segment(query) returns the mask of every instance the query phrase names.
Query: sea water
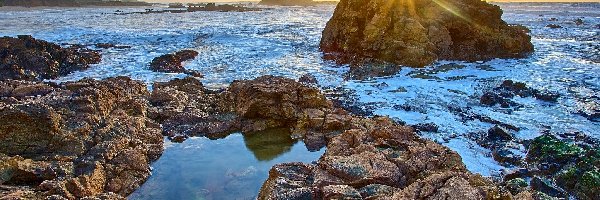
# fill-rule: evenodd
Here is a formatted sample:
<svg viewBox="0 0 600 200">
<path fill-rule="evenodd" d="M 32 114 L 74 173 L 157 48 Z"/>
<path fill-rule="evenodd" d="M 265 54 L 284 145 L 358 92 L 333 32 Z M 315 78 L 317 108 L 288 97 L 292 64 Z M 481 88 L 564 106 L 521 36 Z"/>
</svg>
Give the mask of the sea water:
<svg viewBox="0 0 600 200">
<path fill-rule="evenodd" d="M 28 9 L 0 8 L 0 35 L 13 36 L 25 34 L 67 46 L 73 44 L 93 45 L 99 42 L 132 47 L 123 49 L 102 49 L 103 61 L 87 70 L 73 73 L 54 81 L 74 81 L 85 77 L 100 78 L 116 76 L 127 76 L 149 83 L 183 77 L 183 74 L 156 73 L 149 70 L 148 64 L 155 57 L 183 49 L 192 49 L 201 53 L 196 59 L 185 63 L 186 68 L 199 70 L 206 76 L 201 81 L 210 88 L 223 88 L 235 79 L 250 79 L 263 75 L 278 75 L 295 79 L 309 72 L 319 80 L 319 86 L 325 90 L 342 91 L 346 103 L 367 111 L 372 115 L 383 115 L 409 124 L 434 123 L 440 127 L 437 133 L 423 132 L 419 134 L 459 152 L 469 170 L 488 176 L 498 176 L 501 170 L 513 168 L 499 164 L 491 158 L 491 152 L 475 143 L 469 135 L 487 130 L 494 125 L 476 120 L 462 120 L 455 108 L 516 126 L 521 130 L 512 133 L 520 140 L 532 139 L 545 130 L 553 132 L 579 132 L 600 139 L 600 123 L 591 121 L 578 114 L 579 110 L 599 110 L 600 93 L 600 3 L 504 3 L 499 5 L 504 11 L 503 19 L 512 24 L 522 24 L 530 29 L 535 52 L 526 59 L 499 59 L 472 63 L 441 61 L 423 69 L 401 68 L 396 72 L 385 76 L 356 80 L 348 77 L 349 67 L 324 59 L 318 48 L 322 30 L 333 13 L 335 6 L 297 7 L 272 7 L 258 12 L 207 12 L 116 15 L 116 9 L 125 13 L 140 12 L 146 8 L 44 8 Z M 186 195 L 197 195 L 202 199 L 218 194 L 244 193 L 234 198 L 246 198 L 251 191 L 257 190 L 271 165 L 280 162 L 300 161 L 307 162 L 316 160 L 320 154 L 293 150 L 302 147 L 301 143 L 294 144 L 291 151 L 285 151 L 266 163 L 251 155 L 251 150 L 243 148 L 242 135 L 233 135 L 225 139 L 213 141 L 200 138 L 169 146 L 162 157 L 154 165 L 153 175 L 140 191 L 131 196 L 135 198 L 151 198 L 173 193 L 173 189 L 183 190 Z M 510 109 L 483 106 L 479 102 L 479 96 L 507 79 L 523 82 L 535 89 L 559 93 L 560 97 L 556 103 L 549 103 L 530 98 L 518 98 L 512 99 L 523 106 Z M 260 175 L 248 179 L 254 186 L 242 187 L 238 192 L 224 189 L 228 183 L 218 178 L 226 179 L 229 170 L 219 163 L 229 158 L 209 155 L 220 153 L 226 155 L 235 154 L 239 152 L 231 164 L 233 174 L 249 171 Z M 513 149 L 516 154 L 525 155 L 526 147 L 517 144 Z M 546 28 L 547 24 L 557 24 L 563 27 L 559 29 Z M 582 19 L 585 24 L 575 25 L 575 19 Z M 218 168 L 226 170 L 208 174 Z M 405 110 L 406 105 L 415 109 Z"/>
</svg>

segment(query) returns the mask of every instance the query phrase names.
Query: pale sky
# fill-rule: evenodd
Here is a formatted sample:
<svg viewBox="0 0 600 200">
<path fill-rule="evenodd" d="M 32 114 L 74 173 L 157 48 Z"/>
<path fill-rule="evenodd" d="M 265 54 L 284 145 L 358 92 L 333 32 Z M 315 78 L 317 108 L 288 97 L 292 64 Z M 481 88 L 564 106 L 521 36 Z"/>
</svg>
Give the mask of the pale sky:
<svg viewBox="0 0 600 200">
<path fill-rule="evenodd" d="M 188 3 L 207 2 L 232 2 L 247 1 L 245 2 L 254 1 L 260 1 L 258 0 L 140 0 L 143 1 L 149 2 L 168 3 L 176 2 L 183 3 Z M 600 0 L 491 0 L 489 1 L 504 2 L 508 1 L 511 2 L 562 2 L 600 2 Z"/>
</svg>

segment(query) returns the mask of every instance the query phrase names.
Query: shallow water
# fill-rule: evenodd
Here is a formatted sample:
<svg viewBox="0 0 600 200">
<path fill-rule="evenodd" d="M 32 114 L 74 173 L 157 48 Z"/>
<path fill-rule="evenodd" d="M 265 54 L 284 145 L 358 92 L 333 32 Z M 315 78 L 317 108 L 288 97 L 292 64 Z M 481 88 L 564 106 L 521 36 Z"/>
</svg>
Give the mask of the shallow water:
<svg viewBox="0 0 600 200">
<path fill-rule="evenodd" d="M 289 135 L 278 131 L 268 131 L 249 136 L 240 134 L 234 134 L 220 140 L 210 140 L 206 138 L 191 138 L 181 144 L 166 142 L 166 151 L 153 165 L 152 175 L 146 183 L 129 197 L 130 199 L 255 199 L 262 184 L 268 178 L 268 172 L 274 164 L 288 162 L 301 162 L 310 163 L 317 160 L 325 150 L 310 153 L 302 142 L 292 140 Z"/>
<path fill-rule="evenodd" d="M 34 37 L 65 44 L 81 44 L 112 43 L 118 45 L 130 45 L 130 49 L 103 49 L 103 62 L 88 70 L 74 73 L 57 81 L 77 80 L 86 77 L 101 78 L 120 75 L 126 75 L 149 83 L 184 76 L 180 74 L 155 73 L 148 70 L 148 64 L 154 57 L 182 49 L 193 49 L 200 52 L 200 57 L 187 63 L 186 67 L 204 72 L 206 78 L 201 80 L 210 87 L 223 87 L 235 79 L 248 79 L 268 74 L 297 78 L 302 74 L 311 73 L 317 77 L 322 88 L 344 92 L 354 106 L 412 124 L 432 122 L 440 126 L 439 133 L 422 133 L 422 135 L 458 151 L 469 170 L 492 177 L 510 166 L 502 166 L 491 158 L 489 150 L 480 147 L 468 136 L 474 132 L 485 131 L 494 125 L 476 120 L 464 120 L 453 110 L 457 108 L 517 126 L 522 130 L 513 133 L 519 140 L 537 137 L 543 129 L 558 132 L 579 131 L 600 139 L 600 123 L 591 121 L 577 114 L 580 109 L 598 107 L 600 99 L 600 31 L 600 3 L 576 4 L 520 3 L 500 4 L 504 11 L 503 17 L 507 22 L 522 24 L 530 28 L 536 52 L 526 59 L 497 59 L 485 62 L 469 63 L 442 61 L 425 69 L 404 68 L 393 75 L 365 80 L 346 80 L 348 66 L 340 65 L 322 59 L 318 48 L 321 32 L 333 12 L 334 6 L 277 8 L 256 12 L 232 13 L 216 12 L 114 15 L 115 8 L 58 8 L 12 11 L 0 10 L 0 35 L 32 34 Z M 498 85 L 506 79 L 524 82 L 536 89 L 556 92 L 561 95 L 557 103 L 546 103 L 530 98 L 514 98 L 524 106 L 514 109 L 505 109 L 498 107 L 486 107 L 479 104 L 479 98 L 483 92 Z M 169 148 L 154 166 L 157 171 L 160 166 L 168 171 L 177 171 L 181 157 L 169 157 L 176 153 L 190 155 L 176 149 L 185 147 L 186 143 Z M 217 141 L 229 146 L 230 139 L 211 141 L 196 138 L 188 143 L 200 141 L 207 145 Z M 205 180 L 205 174 L 190 174 L 184 179 Z M 521 154 L 527 153 L 522 145 L 515 145 L 514 150 Z M 143 11 L 143 8 L 118 8 L 126 12 Z M 545 28 L 549 24 L 559 24 L 565 28 L 559 29 Z M 159 176 L 170 178 L 170 173 L 156 172 L 153 177 Z M 573 21 L 579 17 L 585 24 L 577 26 Z M 144 185 L 143 190 L 147 187 L 165 188 L 170 182 L 166 182 L 162 187 Z M 448 63 L 457 63 L 462 66 L 448 67 Z M 406 111 L 402 105 L 408 105 L 414 109 Z M 171 162 L 162 163 L 166 158 Z"/>
</svg>

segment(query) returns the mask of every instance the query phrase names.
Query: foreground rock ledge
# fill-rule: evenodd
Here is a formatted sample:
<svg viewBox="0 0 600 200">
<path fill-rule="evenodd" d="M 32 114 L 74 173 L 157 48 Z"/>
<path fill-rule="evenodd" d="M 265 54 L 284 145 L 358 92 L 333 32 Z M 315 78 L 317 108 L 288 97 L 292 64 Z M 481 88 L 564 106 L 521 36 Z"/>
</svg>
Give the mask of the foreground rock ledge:
<svg viewBox="0 0 600 200">
<path fill-rule="evenodd" d="M 142 184 L 150 174 L 149 163 L 159 157 L 163 150 L 163 139 L 159 125 L 146 117 L 148 103 L 145 97 L 149 94 L 144 84 L 124 77 L 102 80 L 85 80 L 58 85 L 49 83 L 18 81 L 0 81 L 0 199 L 77 199 L 84 198 L 123 199 Z"/>
<path fill-rule="evenodd" d="M 510 26 L 501 19 L 502 11 L 499 7 L 479 0 L 412 0 L 408 1 L 394 0 L 341 0 L 337 6 L 332 17 L 324 29 L 320 47 L 323 52 L 334 54 L 341 62 L 351 62 L 355 59 L 370 58 L 407 66 L 420 67 L 431 64 L 439 59 L 472 61 L 485 60 L 496 58 L 518 58 L 526 56 L 533 51 L 533 46 L 530 42 L 530 38 L 522 28 Z"/>
<path fill-rule="evenodd" d="M 111 78 L 100 81 L 87 79 L 76 82 L 60 84 L 20 81 L 0 81 L 0 196 L 15 199 L 123 199 L 142 184 L 150 176 L 149 163 L 161 155 L 163 148 L 161 132 L 175 141 L 180 141 L 190 136 L 222 137 L 239 130 L 244 134 L 257 134 L 272 129 L 287 129 L 291 137 L 305 140 L 308 149 L 316 150 L 326 145 L 327 151 L 316 164 L 288 163 L 274 166 L 259 195 L 259 199 L 447 199 L 530 199 L 533 195 L 527 190 L 512 193 L 497 184 L 467 171 L 458 154 L 439 144 L 419 138 L 410 127 L 401 126 L 386 117 L 368 118 L 354 116 L 335 106 L 316 88 L 283 77 L 263 76 L 253 80 L 235 81 L 226 90 L 216 91 L 207 90 L 196 78 L 176 79 L 166 83 L 155 83 L 153 93 L 148 92 L 145 85 L 125 77 Z"/>
<path fill-rule="evenodd" d="M 411 128 L 397 125 L 390 118 L 380 117 L 375 119 L 354 118 L 350 129 L 330 140 L 327 145 L 327 151 L 319 160 L 317 164 L 289 163 L 276 165 L 271 169 L 268 180 L 264 184 L 257 199 L 532 199 L 532 195 L 528 190 L 514 195 L 485 178 L 467 171 L 458 154 L 438 144 L 428 140 L 420 139 Z"/>
</svg>

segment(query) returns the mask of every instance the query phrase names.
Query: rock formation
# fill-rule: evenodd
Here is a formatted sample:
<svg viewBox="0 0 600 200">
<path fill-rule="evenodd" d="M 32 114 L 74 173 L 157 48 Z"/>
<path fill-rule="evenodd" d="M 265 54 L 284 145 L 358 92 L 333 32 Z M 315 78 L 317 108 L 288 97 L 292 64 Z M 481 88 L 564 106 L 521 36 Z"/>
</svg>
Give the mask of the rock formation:
<svg viewBox="0 0 600 200">
<path fill-rule="evenodd" d="M 173 141 L 180 142 L 191 136 L 223 137 L 233 132 L 243 132 L 245 140 L 252 140 L 253 134 L 287 134 L 280 141 L 293 143 L 293 139 L 302 139 L 310 150 L 317 150 L 327 145 L 326 153 L 315 164 L 287 163 L 274 166 L 260 191 L 259 199 L 516 199 L 530 199 L 545 195 L 531 190 L 542 191 L 552 196 L 564 196 L 560 188 L 555 188 L 546 180 L 551 177 L 564 189 L 582 199 L 595 199 L 598 194 L 598 149 L 563 144 L 556 138 L 542 138 L 532 141 L 526 161 L 530 165 L 529 173 L 521 176 L 513 175 L 502 185 L 467 171 L 458 154 L 441 145 L 418 137 L 413 128 L 400 125 L 385 117 L 366 118 L 353 115 L 329 101 L 317 88 L 283 77 L 264 76 L 251 80 L 234 81 L 227 89 L 216 91 L 206 89 L 199 80 L 191 77 L 154 84 L 152 93 L 148 92 L 145 85 L 125 77 L 110 78 L 100 81 L 88 79 L 60 84 L 10 80 L 0 81 L 0 196 L 16 199 L 78 199 L 82 198 L 123 199 L 142 184 L 150 174 L 149 163 L 162 155 L 163 139 L 161 132 Z M 499 127 L 493 127 L 486 136 L 489 140 L 508 141 L 513 137 Z M 573 175 L 583 173 L 584 182 L 576 183 Z M 271 154 L 256 154 L 258 159 L 270 159 Z M 529 187 L 524 179 L 534 175 Z"/>
<path fill-rule="evenodd" d="M 334 108 L 331 102 L 326 100 L 325 96 L 316 88 L 301 84 L 291 79 L 271 76 L 264 76 L 252 80 L 234 81 L 227 90 L 219 92 L 205 89 L 199 81 L 193 78 L 177 79 L 167 83 L 156 83 L 155 88 L 150 97 L 150 101 L 154 107 L 150 111 L 150 116 L 163 124 L 164 134 L 172 138 L 184 138 L 190 136 L 205 136 L 211 138 L 223 137 L 233 132 L 238 131 L 245 133 L 251 133 L 278 128 L 288 128 L 294 138 L 303 138 L 309 149 L 318 149 L 324 146 L 327 138 L 339 133 L 342 128 L 347 127 L 350 119 L 349 114 L 341 108 Z"/>
<path fill-rule="evenodd" d="M 150 69 L 156 72 L 177 73 L 183 73 L 198 77 L 202 77 L 201 73 L 197 72 L 193 70 L 188 70 L 183 67 L 182 62 L 195 59 L 198 56 L 198 52 L 191 50 L 183 50 L 177 52 L 173 54 L 166 54 L 159 57 L 154 58 L 150 64 Z"/>
<path fill-rule="evenodd" d="M 395 124 L 391 119 L 383 117 L 368 119 L 356 117 L 352 121 L 351 126 L 342 133 L 329 140 L 326 153 L 320 158 L 317 164 L 289 163 L 276 165 L 271 169 L 269 177 L 262 187 L 258 199 L 437 199 L 522 199 L 530 194 L 527 191 L 514 195 L 485 178 L 468 172 L 457 153 L 431 141 L 420 139 L 411 128 Z"/>
<path fill-rule="evenodd" d="M 87 49 L 74 46 L 73 47 L 63 48 L 58 45 L 41 40 L 37 40 L 30 36 L 21 35 L 17 38 L 5 37 L 0 38 L 0 80 L 14 79 L 15 80 L 33 80 L 54 79 L 68 74 L 74 71 L 86 69 L 92 64 L 99 63 L 102 58 L 98 52 Z"/>
<path fill-rule="evenodd" d="M 86 197 L 97 197 L 103 199 L 122 199 L 141 185 L 150 174 L 149 163 L 159 157 L 163 150 L 163 139 L 159 125 L 146 117 L 148 103 L 145 97 L 149 94 L 144 84 L 125 77 L 117 77 L 101 81 L 89 80 L 65 83 L 60 85 L 45 83 L 21 81 L 0 81 L 0 186 L 0 196 L 18 199 L 78 199 Z"/>
<path fill-rule="evenodd" d="M 391 0 L 341 0 L 323 32 L 320 49 L 327 54 L 334 54 L 335 58 L 344 62 L 351 62 L 368 58 L 414 67 L 420 67 L 431 64 L 439 59 L 473 61 L 497 58 L 519 58 L 527 55 L 534 50 L 529 37 L 523 30 L 509 25 L 501 19 L 502 12 L 499 7 L 480 0 L 413 0 L 409 1 Z"/>
</svg>

